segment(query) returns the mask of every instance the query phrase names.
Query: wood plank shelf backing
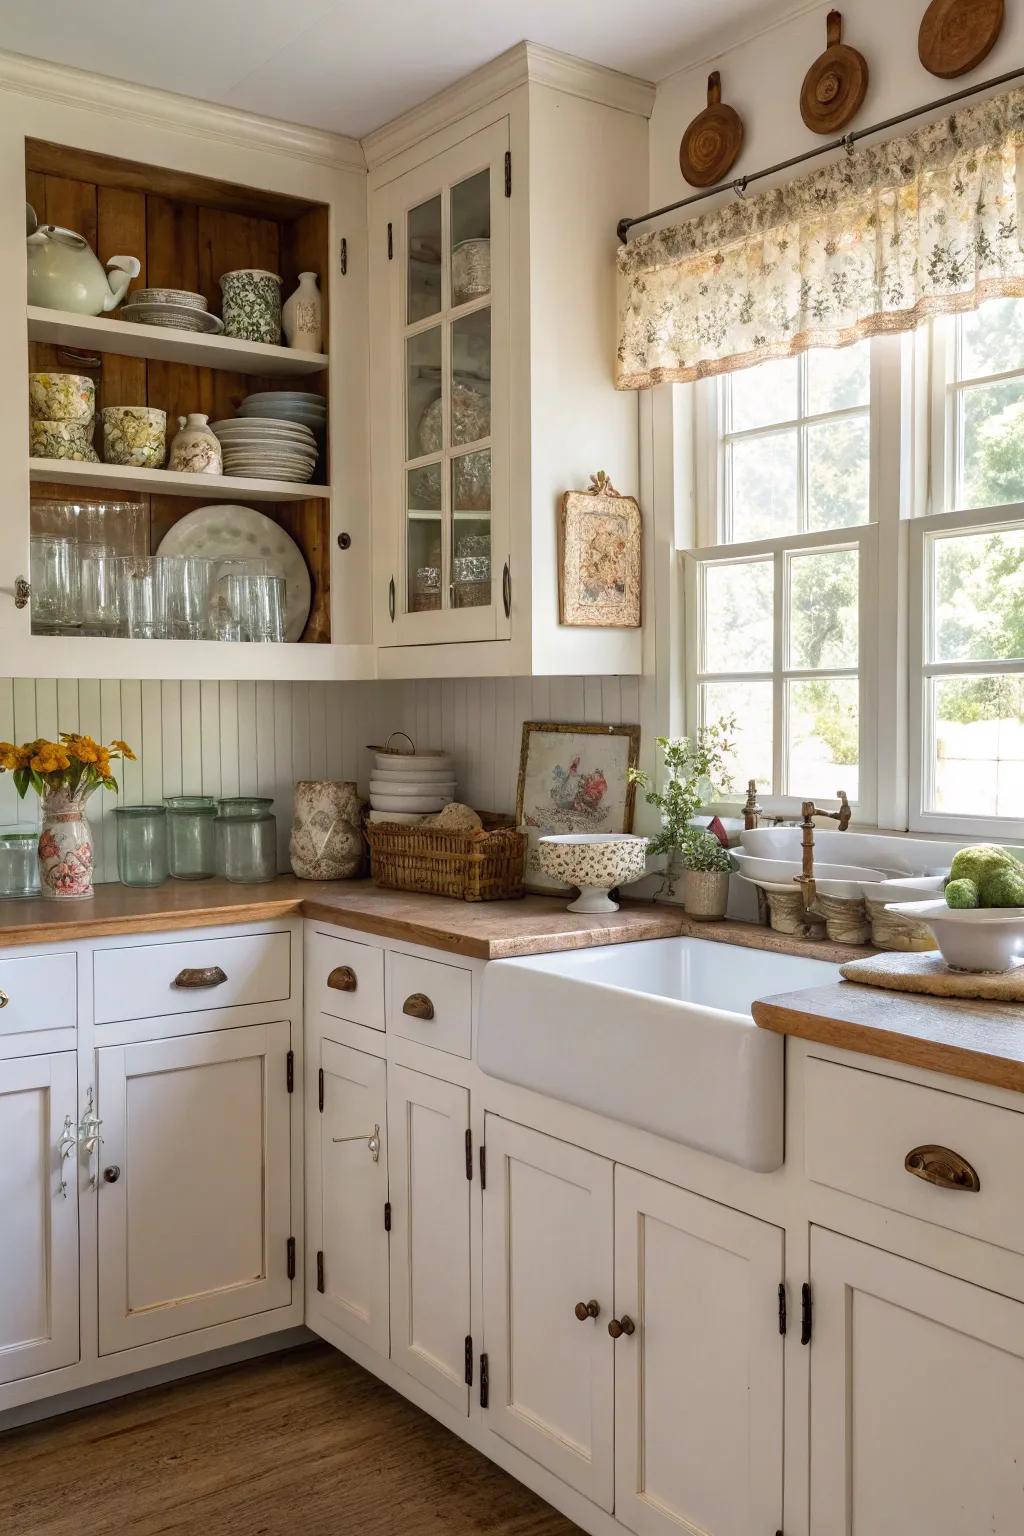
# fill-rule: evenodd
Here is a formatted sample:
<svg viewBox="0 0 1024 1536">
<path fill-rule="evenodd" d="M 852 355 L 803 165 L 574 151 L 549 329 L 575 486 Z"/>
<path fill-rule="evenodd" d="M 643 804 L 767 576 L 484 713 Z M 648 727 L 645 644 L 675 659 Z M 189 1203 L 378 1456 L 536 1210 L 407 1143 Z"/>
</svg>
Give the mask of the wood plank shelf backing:
<svg viewBox="0 0 1024 1536">
<path fill-rule="evenodd" d="M 30 481 L 35 484 L 58 484 L 72 487 L 105 488 L 116 492 L 129 490 L 146 494 L 191 498 L 198 505 L 214 500 L 287 502 L 330 499 L 330 487 L 302 482 L 294 483 L 239 477 L 204 475 L 65 460 L 29 458 Z"/>
<path fill-rule="evenodd" d="M 287 378 L 322 373 L 329 367 L 326 354 L 238 340 L 230 337 L 195 334 L 181 330 L 122 321 L 118 318 L 93 317 L 33 306 L 28 306 L 28 333 L 30 341 L 81 349 L 85 351 L 228 370 L 268 378 Z"/>
</svg>

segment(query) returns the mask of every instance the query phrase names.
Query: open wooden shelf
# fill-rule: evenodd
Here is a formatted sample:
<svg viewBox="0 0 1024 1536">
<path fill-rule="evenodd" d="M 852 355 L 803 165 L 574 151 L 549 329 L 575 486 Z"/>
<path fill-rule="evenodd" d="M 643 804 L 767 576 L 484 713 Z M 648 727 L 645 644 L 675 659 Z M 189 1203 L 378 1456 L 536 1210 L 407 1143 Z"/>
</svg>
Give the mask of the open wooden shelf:
<svg viewBox="0 0 1024 1536">
<path fill-rule="evenodd" d="M 233 338 L 200 334 L 102 317 L 95 317 L 33 306 L 28 307 L 28 337 L 32 341 L 93 352 L 220 369 L 267 378 L 320 374 L 328 368 L 328 355 L 285 347 L 242 341 Z"/>
<path fill-rule="evenodd" d="M 196 501 L 226 500 L 239 502 L 266 501 L 279 503 L 330 499 L 332 489 L 325 485 L 186 473 L 66 460 L 29 457 L 30 482 L 139 492 L 150 495 L 187 497 Z"/>
</svg>

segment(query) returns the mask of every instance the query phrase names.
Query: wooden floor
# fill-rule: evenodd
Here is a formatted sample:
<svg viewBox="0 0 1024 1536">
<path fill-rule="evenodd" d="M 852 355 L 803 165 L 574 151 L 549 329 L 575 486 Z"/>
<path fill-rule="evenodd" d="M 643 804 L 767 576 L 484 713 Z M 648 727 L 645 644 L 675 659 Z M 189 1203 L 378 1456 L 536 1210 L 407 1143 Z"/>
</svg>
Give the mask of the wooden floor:
<svg viewBox="0 0 1024 1536">
<path fill-rule="evenodd" d="M 154 1389 L 0 1436 L 0 1533 L 5 1536 L 282 1536 L 581 1536 L 576 1527 L 456 1437 L 328 1346 L 316 1344 Z"/>
</svg>

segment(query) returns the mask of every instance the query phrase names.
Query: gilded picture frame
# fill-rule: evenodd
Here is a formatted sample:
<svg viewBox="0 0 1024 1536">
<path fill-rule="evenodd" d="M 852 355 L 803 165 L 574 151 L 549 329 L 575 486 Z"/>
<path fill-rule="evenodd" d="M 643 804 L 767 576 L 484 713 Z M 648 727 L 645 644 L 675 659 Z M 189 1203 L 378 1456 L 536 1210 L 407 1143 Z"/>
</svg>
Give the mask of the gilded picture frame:
<svg viewBox="0 0 1024 1536">
<path fill-rule="evenodd" d="M 592 477 L 590 490 L 566 493 L 562 499 L 559 534 L 559 618 L 562 625 L 575 627 L 636 628 L 642 623 L 642 516 L 636 499 L 619 494 L 603 471 Z"/>
</svg>

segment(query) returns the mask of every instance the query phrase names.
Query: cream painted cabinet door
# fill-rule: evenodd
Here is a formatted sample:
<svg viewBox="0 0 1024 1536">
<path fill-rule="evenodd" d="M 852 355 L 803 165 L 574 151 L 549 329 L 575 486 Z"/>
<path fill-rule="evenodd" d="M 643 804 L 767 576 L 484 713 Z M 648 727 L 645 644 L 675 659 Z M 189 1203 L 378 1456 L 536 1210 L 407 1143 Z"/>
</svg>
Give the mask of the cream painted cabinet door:
<svg viewBox="0 0 1024 1536">
<path fill-rule="evenodd" d="M 105 1354 L 288 1305 L 293 1297 L 289 1272 L 290 1206 L 290 1098 L 288 1087 L 289 1023 L 277 1022 L 97 1050 L 98 1108 L 103 1124 L 98 1193 L 99 1348 Z"/>
<path fill-rule="evenodd" d="M 811 1344 L 811 1532 L 821 1536 L 1021 1536 L 1024 1517 L 1024 1305 L 871 1246 L 814 1227 L 810 1244 L 815 1327 Z"/>
<path fill-rule="evenodd" d="M 79 1357 L 78 1229 L 78 1167 L 76 1139 L 76 1058 L 73 1051 L 46 1056 L 0 1061 L 0 1207 L 3 1229 L 3 1256 L 0 1265 L 0 1384 L 73 1364 Z"/>
<path fill-rule="evenodd" d="M 388 1073 L 388 1108 L 392 1218 L 391 1245 L 391 1335 L 393 1360 L 458 1410 L 468 1414 L 469 1391 L 466 1363 L 466 1342 L 470 1332 L 470 1193 L 473 1186 L 467 1175 L 469 1090 L 393 1064 Z"/>
<path fill-rule="evenodd" d="M 678 1536 L 679 1531 L 707 1536 L 750 1536 L 782 1527 L 783 1443 L 783 1340 L 778 1330 L 778 1287 L 783 1278 L 784 1235 L 781 1229 L 627 1168 L 615 1168 L 615 1309 L 633 1321 L 635 1332 L 622 1334 L 616 1342 L 616 1518 L 642 1536 Z"/>
<path fill-rule="evenodd" d="M 319 1239 L 316 1262 L 318 1296 L 315 1309 L 335 1325 L 386 1357 L 389 1352 L 389 1244 L 385 1214 L 388 1197 L 387 1109 L 387 1065 L 383 1059 L 323 1038 L 320 1045 L 321 1097 L 318 1174 L 309 1187 L 311 1234 Z"/>
<path fill-rule="evenodd" d="M 494 1431 L 606 1510 L 613 1506 L 614 1357 L 607 1325 L 611 1316 L 613 1273 L 613 1165 L 607 1160 L 537 1132 L 488 1115 L 486 1124 L 487 1187 L 483 1197 L 484 1261 L 484 1339 L 489 1375 L 487 1422 Z M 575 1305 L 597 1302 L 597 1316 L 576 1317 Z"/>
</svg>

